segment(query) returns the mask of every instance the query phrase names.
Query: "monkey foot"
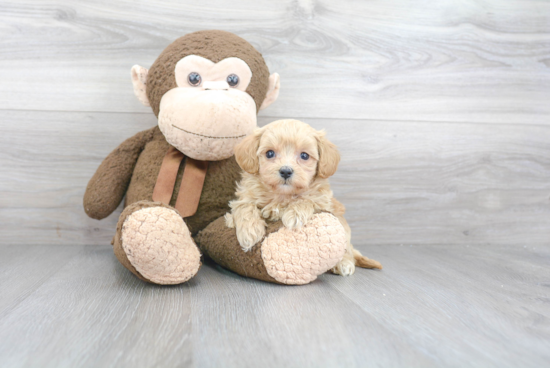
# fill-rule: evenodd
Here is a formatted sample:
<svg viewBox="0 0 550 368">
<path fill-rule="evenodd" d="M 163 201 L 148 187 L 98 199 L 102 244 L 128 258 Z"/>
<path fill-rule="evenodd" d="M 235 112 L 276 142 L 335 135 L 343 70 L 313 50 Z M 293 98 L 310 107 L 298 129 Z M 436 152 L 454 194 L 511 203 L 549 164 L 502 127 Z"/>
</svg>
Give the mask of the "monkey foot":
<svg viewBox="0 0 550 368">
<path fill-rule="evenodd" d="M 346 239 L 344 229 L 335 216 L 325 213 L 313 216 L 307 224 L 297 231 L 282 227 L 279 231 L 269 234 L 261 244 L 261 255 L 268 274 L 277 281 L 284 284 L 306 284 L 312 282 L 319 275 L 324 273 L 336 265 L 342 258 L 346 249 Z"/>
<path fill-rule="evenodd" d="M 247 252 L 243 251 L 238 242 L 235 231 L 226 227 L 223 218 L 217 219 L 198 235 L 196 239 L 202 251 L 219 264 L 241 275 L 271 282 L 293 285 L 307 284 L 336 265 L 344 256 L 347 245 L 345 230 L 336 217 L 328 213 L 321 213 L 313 216 L 304 227 L 292 230 L 282 226 L 281 222 L 270 224 L 266 230 L 267 235 L 262 241 Z"/>
<path fill-rule="evenodd" d="M 196 274 L 200 266 L 200 253 L 192 238 L 186 225 L 177 211 L 160 203 L 143 201 L 129 206 L 123 213 L 119 221 L 119 228 L 114 243 L 115 253 L 123 265 L 143 280 L 158 284 L 178 284 L 187 281 Z"/>
</svg>

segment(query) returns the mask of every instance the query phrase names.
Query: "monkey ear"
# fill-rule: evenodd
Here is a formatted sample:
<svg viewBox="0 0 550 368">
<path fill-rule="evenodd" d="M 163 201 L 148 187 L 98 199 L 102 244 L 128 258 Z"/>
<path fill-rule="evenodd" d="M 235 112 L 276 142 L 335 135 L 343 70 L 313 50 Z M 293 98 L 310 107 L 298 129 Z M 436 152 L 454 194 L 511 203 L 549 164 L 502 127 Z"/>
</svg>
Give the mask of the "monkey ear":
<svg viewBox="0 0 550 368">
<path fill-rule="evenodd" d="M 138 65 L 134 65 L 131 70 L 132 81 L 133 85 L 134 92 L 136 96 L 141 103 L 146 106 L 150 106 L 147 96 L 146 91 L 146 86 L 148 71 L 149 70 Z"/>
<path fill-rule="evenodd" d="M 260 107 L 260 110 L 264 109 L 270 105 L 274 102 L 275 102 L 278 97 L 280 88 L 280 77 L 278 73 L 274 73 L 270 75 L 269 80 L 269 84 L 265 99 Z"/>
<path fill-rule="evenodd" d="M 235 158 L 239 166 L 245 171 L 251 174 L 257 174 L 259 170 L 259 159 L 257 154 L 263 129 L 257 128 L 252 134 L 248 136 L 243 140 L 235 146 L 234 150 L 235 154 Z"/>
<path fill-rule="evenodd" d="M 340 159 L 340 155 L 336 146 L 326 138 L 324 131 L 319 131 L 316 137 L 318 144 L 319 156 L 318 169 L 318 176 L 322 178 L 327 178 L 331 176 L 336 172 Z"/>
</svg>

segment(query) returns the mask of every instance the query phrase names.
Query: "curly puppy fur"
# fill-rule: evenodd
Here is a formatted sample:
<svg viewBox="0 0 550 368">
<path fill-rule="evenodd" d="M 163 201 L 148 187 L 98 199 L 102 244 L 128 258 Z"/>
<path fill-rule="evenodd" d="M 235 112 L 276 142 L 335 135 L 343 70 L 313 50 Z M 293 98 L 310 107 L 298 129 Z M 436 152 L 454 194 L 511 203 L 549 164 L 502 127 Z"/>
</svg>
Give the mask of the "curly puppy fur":
<svg viewBox="0 0 550 368">
<path fill-rule="evenodd" d="M 235 147 L 235 157 L 238 164 L 244 171 L 236 193 L 237 199 L 230 202 L 231 212 L 225 215 L 227 227 L 236 227 L 237 236 L 243 250 L 248 251 L 265 236 L 266 220 L 273 221 L 281 220 L 284 226 L 292 229 L 299 228 L 306 224 L 313 214 L 322 211 L 332 212 L 340 220 L 346 231 L 348 247 L 345 256 L 331 271 L 344 276 L 353 275 L 356 266 L 367 268 L 383 268 L 378 262 L 361 255 L 351 244 L 351 230 L 344 217 L 345 207 L 333 197 L 328 178 L 336 172 L 340 157 L 336 146 L 326 139 L 324 131 L 318 131 L 298 120 L 279 120 L 257 129 Z"/>
</svg>

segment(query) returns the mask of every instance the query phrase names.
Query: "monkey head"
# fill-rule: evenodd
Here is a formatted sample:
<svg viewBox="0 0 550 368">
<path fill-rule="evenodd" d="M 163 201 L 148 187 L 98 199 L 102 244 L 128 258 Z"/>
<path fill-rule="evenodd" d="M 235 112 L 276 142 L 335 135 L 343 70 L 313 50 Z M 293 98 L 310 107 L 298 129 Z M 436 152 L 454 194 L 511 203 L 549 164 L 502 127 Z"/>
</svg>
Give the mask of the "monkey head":
<svg viewBox="0 0 550 368">
<path fill-rule="evenodd" d="M 275 73 L 270 76 L 267 66 L 261 54 L 248 42 L 234 34 L 222 31 L 199 31 L 181 37 L 168 46 L 159 56 L 149 70 L 135 64 L 131 72 L 135 95 L 144 105 L 150 106 L 157 117 L 160 129 L 169 143 L 189 157 L 199 160 L 222 160 L 233 155 L 233 147 L 253 131 L 257 124 L 256 117 L 258 111 L 270 105 L 278 96 L 280 86 L 279 75 Z"/>
</svg>

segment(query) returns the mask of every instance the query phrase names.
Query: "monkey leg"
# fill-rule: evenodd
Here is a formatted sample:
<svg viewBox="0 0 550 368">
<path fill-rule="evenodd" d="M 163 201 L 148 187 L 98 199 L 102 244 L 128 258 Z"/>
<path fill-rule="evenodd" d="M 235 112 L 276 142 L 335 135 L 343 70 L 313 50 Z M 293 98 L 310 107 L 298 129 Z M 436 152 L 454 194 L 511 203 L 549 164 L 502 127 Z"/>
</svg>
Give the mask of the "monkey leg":
<svg viewBox="0 0 550 368">
<path fill-rule="evenodd" d="M 203 253 L 213 259 L 216 263 L 241 275 L 275 283 L 300 285 L 309 283 L 336 265 L 342 258 L 346 250 L 346 235 L 343 227 L 334 215 L 327 213 L 320 213 L 314 215 L 308 223 L 300 229 L 291 230 L 283 226 L 281 222 L 271 223 L 266 230 L 266 236 L 257 244 L 247 252 L 243 251 L 237 239 L 235 229 L 226 227 L 224 217 L 219 218 L 210 224 L 194 238 Z"/>
<path fill-rule="evenodd" d="M 175 209 L 159 202 L 139 201 L 125 208 L 120 217 L 117 226 L 117 231 L 113 241 L 114 252 L 118 260 L 129 270 L 142 280 L 157 284 L 178 284 L 187 281 L 196 274 L 200 266 L 200 253 L 191 236 L 186 224 Z"/>
</svg>

